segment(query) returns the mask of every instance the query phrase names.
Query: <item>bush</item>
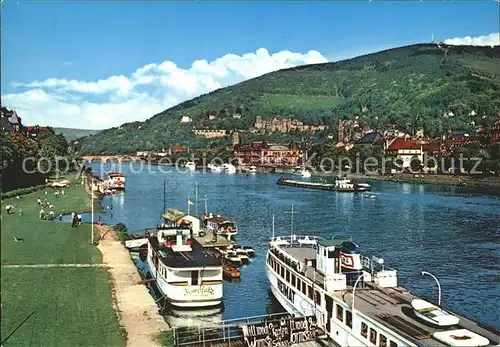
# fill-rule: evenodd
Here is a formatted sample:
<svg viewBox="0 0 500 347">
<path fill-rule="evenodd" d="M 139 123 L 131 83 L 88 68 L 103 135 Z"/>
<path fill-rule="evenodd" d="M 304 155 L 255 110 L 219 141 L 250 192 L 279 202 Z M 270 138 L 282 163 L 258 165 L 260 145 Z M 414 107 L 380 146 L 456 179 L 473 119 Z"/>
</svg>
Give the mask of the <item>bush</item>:
<svg viewBox="0 0 500 347">
<path fill-rule="evenodd" d="M 157 336 L 157 341 L 162 345 L 160 346 L 169 347 L 174 346 L 174 340 L 173 331 L 171 330 L 167 331 L 164 331 L 160 332 Z"/>
<path fill-rule="evenodd" d="M 39 185 L 31 187 L 18 189 L 10 191 L 6 193 L 2 193 L 1 198 L 1 199 L 5 199 L 17 196 L 18 195 L 23 195 L 31 193 L 45 188 L 45 185 Z"/>
<path fill-rule="evenodd" d="M 122 223 L 117 223 L 113 228 L 115 231 L 119 240 L 123 243 L 125 242 L 125 241 L 128 237 L 128 230 L 126 226 Z"/>
</svg>

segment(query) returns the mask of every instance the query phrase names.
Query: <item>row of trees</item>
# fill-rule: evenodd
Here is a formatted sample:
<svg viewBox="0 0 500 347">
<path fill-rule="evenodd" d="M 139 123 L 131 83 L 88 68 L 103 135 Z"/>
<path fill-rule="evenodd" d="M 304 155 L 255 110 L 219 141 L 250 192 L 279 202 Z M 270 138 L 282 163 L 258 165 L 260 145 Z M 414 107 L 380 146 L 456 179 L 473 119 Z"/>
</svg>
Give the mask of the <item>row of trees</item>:
<svg viewBox="0 0 500 347">
<path fill-rule="evenodd" d="M 384 173 L 390 173 L 392 169 L 397 169 L 402 167 L 402 160 L 393 156 L 389 156 L 385 155 L 382 146 L 374 145 L 365 145 L 355 146 L 348 151 L 343 147 L 337 147 L 332 143 L 324 143 L 313 146 L 310 152 L 310 156 L 311 164 L 317 167 L 321 167 L 326 170 L 344 170 L 348 167 L 355 172 L 364 173 L 367 171 L 378 171 Z M 460 168 L 466 173 L 481 173 L 485 175 L 496 174 L 500 173 L 500 145 L 492 146 L 488 146 L 475 143 L 455 148 L 450 155 L 442 155 L 440 154 L 432 156 L 424 155 L 423 160 L 416 156 L 411 159 L 410 166 L 412 172 L 418 172 L 425 168 L 429 168 L 438 173 L 460 173 Z"/>
<path fill-rule="evenodd" d="M 47 132 L 41 132 L 36 140 L 27 138 L 22 133 L 9 133 L 11 134 L 0 133 L 0 148 L 2 155 L 0 166 L 3 179 L 2 185 L 4 191 L 35 185 L 43 184 L 46 177 L 55 173 L 69 169 L 68 165 L 71 165 L 67 157 L 68 153 L 68 143 L 62 134 L 57 135 Z"/>
</svg>

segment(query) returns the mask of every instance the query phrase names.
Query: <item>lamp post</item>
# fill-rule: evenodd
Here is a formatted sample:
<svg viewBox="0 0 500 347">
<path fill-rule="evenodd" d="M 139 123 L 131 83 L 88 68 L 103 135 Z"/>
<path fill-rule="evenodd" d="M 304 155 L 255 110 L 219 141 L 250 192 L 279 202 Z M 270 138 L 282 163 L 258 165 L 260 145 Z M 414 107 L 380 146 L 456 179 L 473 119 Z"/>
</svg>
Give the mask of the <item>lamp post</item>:
<svg viewBox="0 0 500 347">
<path fill-rule="evenodd" d="M 91 244 L 94 245 L 94 189 L 93 185 L 94 185 L 93 179 L 92 178 L 90 186 L 91 188 Z"/>
<path fill-rule="evenodd" d="M 438 306 L 442 305 L 441 304 L 441 287 L 440 283 L 436 277 L 432 274 L 426 271 L 422 271 L 421 274 L 422 275 L 428 275 L 432 277 L 436 282 L 438 286 Z"/>
<path fill-rule="evenodd" d="M 363 272 L 357 279 L 355 283 L 353 288 L 352 299 L 352 306 L 351 304 L 352 312 L 352 321 L 351 319 L 352 325 L 352 330 L 355 331 L 359 331 L 356 329 L 355 322 L 355 317 L 356 317 L 354 304 L 355 302 L 355 294 L 356 288 L 358 283 L 363 277 L 365 273 Z"/>
</svg>

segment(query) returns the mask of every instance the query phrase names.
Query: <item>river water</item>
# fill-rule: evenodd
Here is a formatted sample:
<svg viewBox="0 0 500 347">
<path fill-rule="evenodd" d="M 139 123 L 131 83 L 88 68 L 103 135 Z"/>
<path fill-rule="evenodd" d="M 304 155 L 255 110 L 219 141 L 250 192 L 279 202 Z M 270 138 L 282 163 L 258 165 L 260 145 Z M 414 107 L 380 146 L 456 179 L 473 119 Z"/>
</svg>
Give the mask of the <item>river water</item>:
<svg viewBox="0 0 500 347">
<path fill-rule="evenodd" d="M 293 228 L 295 234 L 310 234 L 330 238 L 334 235 L 350 235 L 363 252 L 385 258 L 385 264 L 397 269 L 399 285 L 437 302 L 437 285 L 430 276 L 420 276 L 423 270 L 431 272 L 440 280 L 442 288 L 442 304 L 460 313 L 500 329 L 499 312 L 500 298 L 498 294 L 500 278 L 500 197 L 462 188 L 377 181 L 370 182 L 377 199 L 365 199 L 363 194 L 339 193 L 278 186 L 276 182 L 279 176 L 268 174 L 219 174 L 207 172 L 178 172 L 173 168 L 150 166 L 141 170 L 140 164 L 128 163 L 124 165 L 93 163 L 92 167 L 103 174 L 114 169 L 126 174 L 126 192 L 102 198 L 106 212 L 101 215 L 105 223 L 124 223 L 130 231 L 141 231 L 160 223 L 164 204 L 164 183 L 166 207 L 188 211 L 188 195 L 195 202 L 195 187 L 198 182 L 199 197 L 198 212 L 204 213 L 205 195 L 209 211 L 234 219 L 239 226 L 237 239 L 240 244 L 253 246 L 258 255 L 250 265 L 242 267 L 241 283 L 224 283 L 224 312 L 216 317 L 226 319 L 260 315 L 280 310 L 270 297 L 264 269 L 266 243 L 271 234 L 273 213 L 276 219 L 276 234 L 290 234 L 292 227 L 290 209 L 293 204 L 295 210 Z M 196 213 L 196 206 L 191 204 L 191 213 Z"/>
</svg>

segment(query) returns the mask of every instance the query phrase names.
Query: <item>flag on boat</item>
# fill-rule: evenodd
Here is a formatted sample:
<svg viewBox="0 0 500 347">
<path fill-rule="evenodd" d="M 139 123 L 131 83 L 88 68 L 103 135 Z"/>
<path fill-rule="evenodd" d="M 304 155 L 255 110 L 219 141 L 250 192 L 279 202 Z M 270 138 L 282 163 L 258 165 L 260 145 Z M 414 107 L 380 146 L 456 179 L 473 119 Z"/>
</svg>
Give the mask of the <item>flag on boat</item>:
<svg viewBox="0 0 500 347">
<path fill-rule="evenodd" d="M 192 200 L 189 198 L 188 199 L 188 204 L 193 205 L 194 204 Z"/>
</svg>

